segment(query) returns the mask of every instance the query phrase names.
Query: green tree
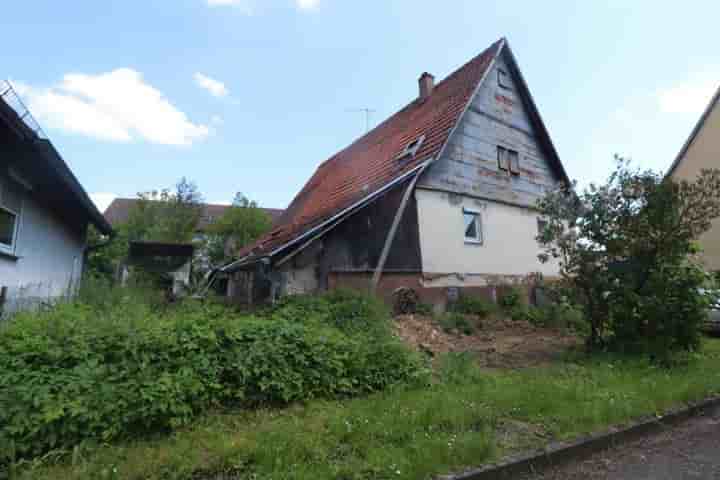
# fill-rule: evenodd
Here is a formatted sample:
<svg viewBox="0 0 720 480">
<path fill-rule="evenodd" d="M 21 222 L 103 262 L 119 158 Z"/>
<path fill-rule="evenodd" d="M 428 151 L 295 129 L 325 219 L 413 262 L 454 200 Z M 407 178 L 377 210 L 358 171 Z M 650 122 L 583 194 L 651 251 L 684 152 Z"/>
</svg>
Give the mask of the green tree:
<svg viewBox="0 0 720 480">
<path fill-rule="evenodd" d="M 254 241 L 270 229 L 272 222 L 271 217 L 254 202 L 241 193 L 239 191 L 235 196 L 232 206 L 226 209 L 222 216 L 215 221 L 209 228 L 207 242 L 207 252 L 211 265 L 216 266 L 233 257 L 240 248 Z"/>
<path fill-rule="evenodd" d="M 708 279 L 694 255 L 698 252 L 696 239 L 711 227 L 711 221 L 720 215 L 720 170 L 703 170 L 695 182 L 684 181 L 677 183 L 654 172 L 633 169 L 627 160 L 617 157 L 617 167 L 606 182 L 600 186 L 592 184 L 578 195 L 572 185 L 549 193 L 539 203 L 539 208 L 547 223 L 537 238 L 543 249 L 540 259 L 542 263 L 554 259 L 558 261 L 563 283 L 573 289 L 581 297 L 591 329 L 587 344 L 591 347 L 612 346 L 623 350 L 642 351 L 658 358 L 676 350 L 691 350 L 699 345 L 699 325 L 705 317 L 708 299 L 698 291 Z"/>
<path fill-rule="evenodd" d="M 202 210 L 202 196 L 195 184 L 183 177 L 178 182 L 173 189 L 138 193 L 138 200 L 131 209 L 125 223 L 115 226 L 113 237 L 109 239 L 99 234 L 96 230 L 91 228 L 88 234 L 88 245 L 96 245 L 107 241 L 105 246 L 91 251 L 88 256 L 88 273 L 96 275 L 111 277 L 115 274 L 118 264 L 126 258 L 130 241 L 158 241 L 172 243 L 186 243 L 192 241 Z"/>
<path fill-rule="evenodd" d="M 139 200 L 130 211 L 127 226 L 128 240 L 159 241 L 173 243 L 184 243 L 192 240 L 202 213 L 202 196 L 196 185 L 183 177 L 176 185 L 174 190 L 166 189 L 138 194 Z"/>
</svg>

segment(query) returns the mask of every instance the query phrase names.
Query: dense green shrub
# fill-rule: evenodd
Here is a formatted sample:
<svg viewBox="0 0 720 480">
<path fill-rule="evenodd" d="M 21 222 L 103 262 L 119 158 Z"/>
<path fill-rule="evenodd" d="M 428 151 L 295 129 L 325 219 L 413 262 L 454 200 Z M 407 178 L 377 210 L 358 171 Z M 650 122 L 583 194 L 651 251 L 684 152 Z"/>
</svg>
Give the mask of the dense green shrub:
<svg viewBox="0 0 720 480">
<path fill-rule="evenodd" d="M 507 311 L 510 311 L 514 309 L 523 307 L 527 304 L 524 293 L 517 287 L 508 287 L 498 298 L 498 303 L 501 307 Z"/>
<path fill-rule="evenodd" d="M 220 306 L 190 302 L 161 312 L 124 294 L 106 308 L 81 303 L 61 304 L 48 312 L 20 314 L 0 331 L 0 461 L 40 454 L 50 449 L 68 447 L 87 439 L 106 440 L 120 436 L 162 430 L 185 424 L 201 411 L 217 406 L 279 404 L 319 397 L 329 398 L 364 394 L 407 383 L 426 381 L 426 371 L 421 359 L 388 334 L 382 337 L 374 327 L 372 335 L 361 332 L 364 327 L 380 324 L 379 309 L 367 298 L 338 293 L 314 303 L 306 298 L 289 301 L 268 318 L 237 316 Z M 289 318 L 290 307 L 299 316 L 302 311 L 308 318 Z"/>
<path fill-rule="evenodd" d="M 476 296 L 466 295 L 461 295 L 457 302 L 453 303 L 450 307 L 450 311 L 458 313 L 476 315 L 481 318 L 485 318 L 496 310 L 496 305 L 489 301 Z"/>
<path fill-rule="evenodd" d="M 526 320 L 535 325 L 542 327 L 561 329 L 569 329 L 582 334 L 587 334 L 589 331 L 589 325 L 585 319 L 581 310 L 574 306 L 567 303 L 557 302 L 559 303 L 551 303 L 537 307 L 529 307 L 526 311 Z"/>
</svg>

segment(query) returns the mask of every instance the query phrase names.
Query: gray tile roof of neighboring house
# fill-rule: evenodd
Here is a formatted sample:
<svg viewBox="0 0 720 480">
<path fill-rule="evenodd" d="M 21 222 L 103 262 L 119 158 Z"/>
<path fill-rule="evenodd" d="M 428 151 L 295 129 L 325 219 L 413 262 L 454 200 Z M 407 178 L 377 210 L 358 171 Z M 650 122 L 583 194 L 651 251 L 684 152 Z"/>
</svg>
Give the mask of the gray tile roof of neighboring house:
<svg viewBox="0 0 720 480">
<path fill-rule="evenodd" d="M 110 224 L 114 226 L 127 221 L 131 209 L 139 200 L 135 198 L 115 198 L 104 212 L 104 216 Z M 208 204 L 203 204 L 203 211 L 197 229 L 199 231 L 204 231 L 211 223 L 222 215 L 230 205 Z M 283 209 L 261 208 L 264 211 L 272 218 L 273 225 L 283 212 Z"/>
</svg>

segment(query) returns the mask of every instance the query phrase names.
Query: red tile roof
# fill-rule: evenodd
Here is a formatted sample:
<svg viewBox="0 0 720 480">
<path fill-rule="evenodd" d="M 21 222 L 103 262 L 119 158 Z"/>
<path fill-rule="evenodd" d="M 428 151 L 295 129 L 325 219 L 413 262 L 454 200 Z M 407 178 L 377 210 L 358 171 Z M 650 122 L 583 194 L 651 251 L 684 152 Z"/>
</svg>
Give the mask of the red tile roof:
<svg viewBox="0 0 720 480">
<path fill-rule="evenodd" d="M 105 218 L 113 227 L 128 220 L 131 208 L 138 202 L 138 198 L 115 198 L 112 202 L 106 209 L 104 213 Z M 202 204 L 203 210 L 197 226 L 198 231 L 205 231 L 211 222 L 220 217 L 230 205 L 210 204 Z M 270 216 L 274 224 L 279 219 L 283 212 L 281 209 L 260 208 Z"/>
<path fill-rule="evenodd" d="M 417 98 L 362 137 L 321 164 L 314 174 L 298 194 L 270 232 L 239 252 L 240 259 L 248 254 L 265 255 L 285 244 L 391 182 L 429 158 L 439 153 L 503 42 L 499 40 L 435 86 L 430 96 L 423 99 Z M 403 162 L 396 158 L 408 144 L 422 136 L 424 140 L 414 156 Z"/>
</svg>

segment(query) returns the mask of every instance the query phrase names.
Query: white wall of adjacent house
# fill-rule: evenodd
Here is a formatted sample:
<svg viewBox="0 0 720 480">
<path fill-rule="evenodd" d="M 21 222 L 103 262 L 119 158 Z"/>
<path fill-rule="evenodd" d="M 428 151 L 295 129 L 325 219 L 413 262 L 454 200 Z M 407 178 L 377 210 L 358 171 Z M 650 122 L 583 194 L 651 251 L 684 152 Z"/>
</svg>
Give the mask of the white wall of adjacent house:
<svg viewBox="0 0 720 480">
<path fill-rule="evenodd" d="M 509 283 L 520 280 L 530 273 L 539 272 L 546 276 L 555 276 L 559 272 L 556 260 L 543 264 L 537 259 L 541 249 L 535 239 L 538 232 L 538 213 L 534 210 L 452 193 L 421 189 L 416 189 L 415 194 L 417 203 L 422 263 L 428 286 L 455 285 L 489 285 L 504 280 Z M 468 211 L 477 214 L 479 221 L 478 239 L 466 238 L 465 215 Z"/>
<path fill-rule="evenodd" d="M 42 302 L 51 301 L 67 294 L 77 287 L 82 274 L 85 243 L 83 236 L 72 230 L 47 207 L 38 203 L 34 198 L 32 190 L 18 189 L 22 198 L 22 203 L 15 229 L 14 242 L 9 248 L 6 244 L 0 245 L 0 287 L 7 287 L 7 297 L 4 309 L 6 313 Z M 6 186 L 10 180 L 0 178 Z"/>
<path fill-rule="evenodd" d="M 486 285 L 520 278 L 537 271 L 549 277 L 558 274 L 557 263 L 541 264 L 537 258 L 540 248 L 535 239 L 538 232 L 538 213 L 534 205 L 546 192 L 558 186 L 561 179 L 557 166 L 553 166 L 547 144 L 542 141 L 538 120 L 531 113 L 531 102 L 509 56 L 501 54 L 496 60 L 450 138 L 442 156 L 430 166 L 418 182 L 415 194 L 417 202 L 422 265 L 426 280 L 434 286 L 459 285 Z M 482 240 L 472 242 L 465 238 L 465 211 L 477 214 L 482 232 Z"/>
</svg>

